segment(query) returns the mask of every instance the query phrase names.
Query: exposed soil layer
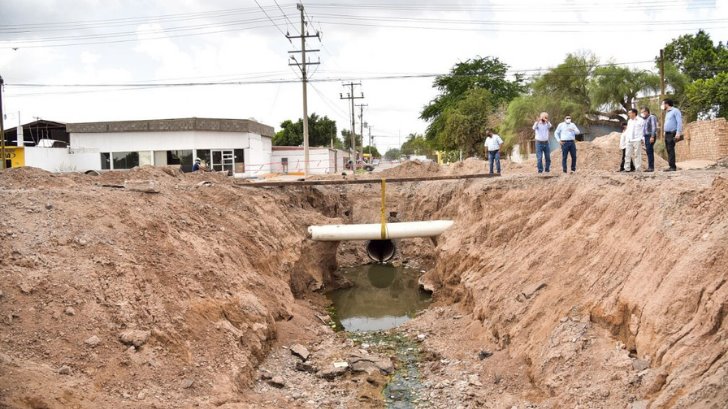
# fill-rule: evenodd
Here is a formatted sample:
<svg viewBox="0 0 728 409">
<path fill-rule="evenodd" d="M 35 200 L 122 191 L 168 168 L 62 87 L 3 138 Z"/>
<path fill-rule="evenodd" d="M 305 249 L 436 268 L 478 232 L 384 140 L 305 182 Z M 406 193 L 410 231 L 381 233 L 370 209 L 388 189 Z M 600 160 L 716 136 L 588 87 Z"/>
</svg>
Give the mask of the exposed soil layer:
<svg viewBox="0 0 728 409">
<path fill-rule="evenodd" d="M 182 407 L 383 407 L 386 362 L 398 364 L 396 356 L 369 350 L 329 328 L 322 290 L 347 284 L 333 272 L 337 266 L 366 262 L 362 243 L 314 243 L 305 238 L 308 224 L 379 222 L 379 184 L 330 187 L 264 188 L 238 187 L 219 175 L 183 175 L 168 169 L 142 169 L 93 175 L 54 175 L 31 168 L 0 172 L 3 217 L 0 223 L 0 406 L 15 408 Z M 580 142 L 580 172 L 575 175 L 537 177 L 534 163 L 509 164 L 501 178 L 388 185 L 388 218 L 392 221 L 454 219 L 455 226 L 434 242 L 426 239 L 400 241 L 397 262 L 423 269 L 422 283 L 435 290 L 435 305 L 399 330 L 420 344 L 419 380 L 423 396 L 417 397 L 417 407 L 578 407 L 723 408 L 728 400 L 728 343 L 726 319 L 728 308 L 728 168 L 671 173 L 617 174 L 619 149 Z M 485 162 L 471 160 L 451 167 L 429 165 L 421 174 L 485 171 Z M 118 187 L 133 179 L 151 181 L 158 193 L 141 193 Z M 290 353 L 297 343 L 309 349 L 306 361 Z M 357 363 L 359 370 L 334 368 L 334 362 Z"/>
</svg>

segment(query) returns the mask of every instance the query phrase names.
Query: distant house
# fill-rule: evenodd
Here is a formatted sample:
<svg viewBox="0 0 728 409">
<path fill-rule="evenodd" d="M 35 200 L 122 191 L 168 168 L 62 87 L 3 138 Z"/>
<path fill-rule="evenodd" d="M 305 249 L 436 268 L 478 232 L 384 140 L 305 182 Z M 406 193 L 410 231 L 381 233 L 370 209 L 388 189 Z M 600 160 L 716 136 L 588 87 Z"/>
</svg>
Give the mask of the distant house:
<svg viewBox="0 0 728 409">
<path fill-rule="evenodd" d="M 228 171 L 236 177 L 247 177 L 270 173 L 273 128 L 252 120 L 197 118 L 175 119 L 74 123 L 64 125 L 68 143 L 67 147 L 45 147 L 45 155 L 41 158 L 29 157 L 26 150 L 24 160 L 13 164 L 13 166 L 33 166 L 55 172 L 98 170 L 122 170 L 145 165 L 161 166 L 178 165 L 185 171 L 190 171 L 195 158 L 199 157 L 211 170 Z"/>
<path fill-rule="evenodd" d="M 351 153 L 341 150 L 323 147 L 311 147 L 309 150 L 309 170 L 310 174 L 331 174 L 343 171 Z M 299 146 L 274 146 L 272 149 L 272 172 L 283 174 L 298 174 L 303 175 L 305 169 L 304 148 Z"/>
</svg>

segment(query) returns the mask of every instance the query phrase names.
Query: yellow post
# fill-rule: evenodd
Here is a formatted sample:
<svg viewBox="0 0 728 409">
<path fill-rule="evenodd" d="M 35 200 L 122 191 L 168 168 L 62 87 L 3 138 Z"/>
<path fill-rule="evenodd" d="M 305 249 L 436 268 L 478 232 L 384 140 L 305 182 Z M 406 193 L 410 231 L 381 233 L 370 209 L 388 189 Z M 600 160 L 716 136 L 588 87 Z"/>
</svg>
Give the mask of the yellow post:
<svg viewBox="0 0 728 409">
<path fill-rule="evenodd" d="M 386 226 L 386 220 L 387 222 L 386 213 L 386 179 L 382 178 L 381 181 L 381 239 L 385 241 L 387 237 Z"/>
</svg>

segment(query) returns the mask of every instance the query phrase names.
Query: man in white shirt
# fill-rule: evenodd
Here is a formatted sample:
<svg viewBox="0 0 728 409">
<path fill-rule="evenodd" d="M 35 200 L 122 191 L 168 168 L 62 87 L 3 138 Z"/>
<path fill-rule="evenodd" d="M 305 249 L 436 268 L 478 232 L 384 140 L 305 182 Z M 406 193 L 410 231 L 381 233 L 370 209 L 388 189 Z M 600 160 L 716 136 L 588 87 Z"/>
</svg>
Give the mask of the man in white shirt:
<svg viewBox="0 0 728 409">
<path fill-rule="evenodd" d="M 641 162 L 642 154 L 641 150 L 644 137 L 644 129 L 645 120 L 639 116 L 637 110 L 633 108 L 628 113 L 629 118 L 625 135 L 626 148 L 625 159 L 625 171 L 630 172 L 630 159 L 634 162 L 635 171 L 641 171 Z"/>
<path fill-rule="evenodd" d="M 497 173 L 500 174 L 501 172 L 500 157 L 500 148 L 503 143 L 503 141 L 499 135 L 495 134 L 490 130 L 487 130 L 486 133 L 485 147 L 488 153 L 489 167 L 489 174 L 493 176 L 494 161 L 497 165 Z"/>
<path fill-rule="evenodd" d="M 537 168 L 539 174 L 543 172 L 544 168 L 542 160 L 542 156 L 545 156 L 545 172 L 549 173 L 551 164 L 549 140 L 549 131 L 552 126 L 550 122 L 548 113 L 542 112 L 533 125 L 533 129 L 535 132 L 535 139 L 537 162 Z"/>
<path fill-rule="evenodd" d="M 581 133 L 580 132 L 577 126 L 571 122 L 571 116 L 566 116 L 564 122 L 559 124 L 555 132 L 556 139 L 560 142 L 562 149 L 562 167 L 563 173 L 567 173 L 567 159 L 568 155 L 571 155 L 571 172 L 572 174 L 576 172 L 576 135 Z"/>
</svg>

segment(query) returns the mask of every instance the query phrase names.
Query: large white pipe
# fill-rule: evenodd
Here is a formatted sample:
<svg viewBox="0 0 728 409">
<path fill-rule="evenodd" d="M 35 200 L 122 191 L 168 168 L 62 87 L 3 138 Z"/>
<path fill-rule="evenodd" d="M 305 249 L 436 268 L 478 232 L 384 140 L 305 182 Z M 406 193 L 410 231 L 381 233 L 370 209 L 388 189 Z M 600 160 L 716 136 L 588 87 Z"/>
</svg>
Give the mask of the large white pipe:
<svg viewBox="0 0 728 409">
<path fill-rule="evenodd" d="M 328 225 L 312 226 L 308 228 L 309 237 L 314 240 L 321 241 L 367 240 L 380 240 L 438 236 L 454 224 L 452 220 L 438 220 L 432 221 L 389 223 L 385 224 L 385 237 L 382 237 L 382 228 L 381 224 Z"/>
</svg>

